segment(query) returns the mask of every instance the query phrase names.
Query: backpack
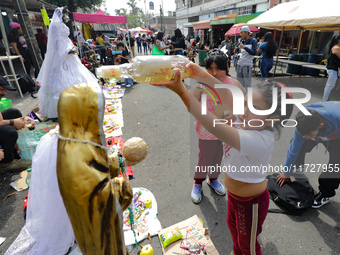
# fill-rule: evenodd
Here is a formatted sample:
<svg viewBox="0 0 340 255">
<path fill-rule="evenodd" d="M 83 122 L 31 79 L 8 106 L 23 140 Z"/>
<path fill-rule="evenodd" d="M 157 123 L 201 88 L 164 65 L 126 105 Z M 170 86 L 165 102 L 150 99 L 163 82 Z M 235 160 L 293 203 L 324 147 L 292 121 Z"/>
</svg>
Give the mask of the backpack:
<svg viewBox="0 0 340 255">
<path fill-rule="evenodd" d="M 276 182 L 276 175 L 267 176 L 268 182 L 268 188 L 270 195 L 270 197 L 277 206 L 284 210 L 282 213 L 293 215 L 297 215 L 300 216 L 312 206 L 314 199 L 314 191 L 308 181 L 301 181 L 285 182 L 281 188 Z M 269 210 L 269 212 L 279 212 L 274 210 Z"/>
<path fill-rule="evenodd" d="M 35 91 L 35 83 L 29 74 L 25 73 L 25 74 L 18 75 L 18 80 L 21 90 L 23 94 L 28 92 L 31 93 Z"/>
</svg>

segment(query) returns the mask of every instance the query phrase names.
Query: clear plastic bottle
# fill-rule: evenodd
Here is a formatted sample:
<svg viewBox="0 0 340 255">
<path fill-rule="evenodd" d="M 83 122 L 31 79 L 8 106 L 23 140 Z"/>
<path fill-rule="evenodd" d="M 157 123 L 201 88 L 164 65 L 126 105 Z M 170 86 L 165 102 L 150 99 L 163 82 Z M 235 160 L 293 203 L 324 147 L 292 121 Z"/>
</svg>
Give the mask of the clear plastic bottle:
<svg viewBox="0 0 340 255">
<path fill-rule="evenodd" d="M 105 78 L 118 77 L 131 78 L 140 83 L 146 83 L 168 81 L 174 79 L 175 73 L 174 69 L 178 68 L 181 72 L 182 79 L 188 78 L 191 74 L 191 70 L 184 67 L 190 62 L 187 58 L 183 56 L 178 55 L 176 56 L 140 56 L 133 58 L 132 62 L 127 64 L 103 66 L 96 69 L 97 77 Z"/>
</svg>

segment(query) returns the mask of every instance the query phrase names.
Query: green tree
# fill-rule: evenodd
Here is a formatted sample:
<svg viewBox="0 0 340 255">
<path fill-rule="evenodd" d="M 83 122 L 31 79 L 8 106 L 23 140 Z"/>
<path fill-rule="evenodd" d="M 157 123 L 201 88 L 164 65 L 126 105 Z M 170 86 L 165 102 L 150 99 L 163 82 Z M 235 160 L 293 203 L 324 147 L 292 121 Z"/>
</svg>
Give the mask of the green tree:
<svg viewBox="0 0 340 255">
<path fill-rule="evenodd" d="M 128 28 L 132 28 L 145 25 L 145 20 L 152 17 L 154 15 L 150 13 L 145 14 L 141 8 L 137 7 L 137 3 L 136 0 L 129 0 L 127 4 L 129 7 L 129 12 L 128 10 L 124 8 L 118 9 L 115 10 L 115 14 L 118 16 L 126 16 L 127 18 L 127 24 Z"/>
<path fill-rule="evenodd" d="M 146 13 L 146 14 L 143 12 L 140 17 L 141 21 L 142 24 L 146 24 L 146 20 L 151 18 L 155 16 L 154 15 L 153 13 Z"/>
<path fill-rule="evenodd" d="M 126 16 L 127 14 L 127 9 L 123 8 L 119 9 L 116 9 L 115 11 L 115 15 L 118 16 Z"/>
<path fill-rule="evenodd" d="M 106 4 L 108 2 L 105 0 L 103 0 L 102 5 L 104 9 L 103 11 L 106 15 L 110 15 L 110 13 L 108 12 Z"/>
<path fill-rule="evenodd" d="M 137 15 L 143 12 L 141 8 L 137 7 L 137 2 L 134 0 L 129 0 L 127 4 L 131 9 L 130 13 L 134 14 L 132 15 Z"/>
<path fill-rule="evenodd" d="M 74 38 L 73 19 L 73 17 L 72 12 L 76 12 L 78 8 L 94 10 L 102 5 L 103 1 L 104 0 L 45 0 L 46 2 L 60 7 L 65 6 L 67 6 L 69 11 L 70 22 L 67 24 L 70 29 L 70 36 L 73 40 Z"/>
<path fill-rule="evenodd" d="M 50 3 L 57 6 L 68 6 L 69 11 L 72 12 L 76 12 L 78 8 L 85 9 L 95 10 L 97 8 L 102 5 L 103 1 L 104 0 L 46 0 L 46 2 Z"/>
</svg>

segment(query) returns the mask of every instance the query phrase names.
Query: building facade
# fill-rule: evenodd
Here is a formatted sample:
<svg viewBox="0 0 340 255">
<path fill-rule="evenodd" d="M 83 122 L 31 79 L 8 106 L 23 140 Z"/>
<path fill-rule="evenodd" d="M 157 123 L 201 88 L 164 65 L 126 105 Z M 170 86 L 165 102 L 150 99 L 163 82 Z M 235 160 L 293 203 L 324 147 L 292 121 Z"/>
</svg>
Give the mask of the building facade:
<svg viewBox="0 0 340 255">
<path fill-rule="evenodd" d="M 155 31 L 161 31 L 165 32 L 166 35 L 169 35 L 174 34 L 174 30 L 176 29 L 176 18 L 175 13 L 169 11 L 168 16 L 164 16 L 164 24 L 165 28 L 166 29 L 162 28 L 162 17 L 160 16 L 156 16 L 151 18 L 146 21 L 148 28 Z"/>
<path fill-rule="evenodd" d="M 210 30 L 214 26 L 227 27 L 236 23 L 245 23 L 278 4 L 285 2 L 289 2 L 289 0 L 215 0 L 176 0 L 176 26 L 181 29 L 184 35 L 191 35 L 193 36 L 197 34 L 199 29 L 202 34 L 207 32 L 202 30 Z"/>
</svg>

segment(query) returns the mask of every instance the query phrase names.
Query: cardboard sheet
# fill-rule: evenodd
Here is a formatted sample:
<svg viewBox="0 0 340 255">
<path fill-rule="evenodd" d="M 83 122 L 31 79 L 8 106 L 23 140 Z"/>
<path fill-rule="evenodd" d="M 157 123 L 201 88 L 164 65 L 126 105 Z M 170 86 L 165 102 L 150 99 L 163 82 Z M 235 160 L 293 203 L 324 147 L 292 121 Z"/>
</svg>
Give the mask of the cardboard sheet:
<svg viewBox="0 0 340 255">
<path fill-rule="evenodd" d="M 20 179 L 18 179 L 10 183 L 10 187 L 11 186 L 17 191 L 21 191 L 27 189 L 28 189 L 28 187 L 26 183 L 26 178 L 28 173 L 27 170 L 20 172 Z"/>
<path fill-rule="evenodd" d="M 200 242 L 205 244 L 205 249 L 207 254 L 212 255 L 219 255 L 219 254 L 214 245 L 208 233 L 208 229 L 203 227 L 203 225 L 201 221 L 197 215 L 196 215 L 186 220 L 178 223 L 177 223 L 167 228 L 163 229 L 158 232 L 158 236 L 167 231 L 175 227 L 178 227 L 180 231 L 183 235 L 183 238 L 171 244 L 164 248 L 161 241 L 162 250 L 164 255 L 185 254 L 186 250 L 181 248 L 180 247 L 182 241 L 184 240 L 188 241 L 192 245 L 200 243 Z M 195 231 L 192 230 L 194 226 Z M 195 234 L 196 229 L 198 233 Z M 200 254 L 204 254 L 202 251 Z M 200 235 L 202 237 L 199 239 Z"/>
</svg>

